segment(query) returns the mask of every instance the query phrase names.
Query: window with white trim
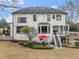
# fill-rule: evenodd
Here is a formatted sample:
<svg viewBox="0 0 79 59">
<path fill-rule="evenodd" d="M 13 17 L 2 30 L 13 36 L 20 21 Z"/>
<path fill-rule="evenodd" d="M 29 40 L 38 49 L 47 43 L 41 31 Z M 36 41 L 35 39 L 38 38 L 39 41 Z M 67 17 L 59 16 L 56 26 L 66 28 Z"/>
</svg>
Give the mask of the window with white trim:
<svg viewBox="0 0 79 59">
<path fill-rule="evenodd" d="M 52 18 L 53 19 L 55 19 L 55 15 L 53 13 Z"/>
<path fill-rule="evenodd" d="M 56 21 L 61 21 L 61 15 L 56 15 Z"/>
<path fill-rule="evenodd" d="M 47 15 L 47 21 L 51 21 L 51 15 Z"/>
<path fill-rule="evenodd" d="M 33 15 L 33 21 L 34 21 L 38 20 L 36 19 L 36 15 Z"/>
<path fill-rule="evenodd" d="M 21 33 L 21 28 L 22 30 L 23 26 L 17 26 L 16 28 L 16 32 L 19 33 Z"/>
<path fill-rule="evenodd" d="M 38 33 L 41 33 L 46 34 L 50 33 L 50 26 L 38 26 Z"/>
<path fill-rule="evenodd" d="M 24 34 L 25 33 L 21 30 L 24 28 L 27 28 L 27 26 L 16 26 L 16 33 L 20 34 Z"/>
<path fill-rule="evenodd" d="M 18 17 L 17 22 L 18 23 L 26 23 L 27 21 L 26 22 L 27 18 L 25 17 Z"/>
<path fill-rule="evenodd" d="M 68 26 L 65 26 L 65 31 L 68 31 Z"/>
</svg>

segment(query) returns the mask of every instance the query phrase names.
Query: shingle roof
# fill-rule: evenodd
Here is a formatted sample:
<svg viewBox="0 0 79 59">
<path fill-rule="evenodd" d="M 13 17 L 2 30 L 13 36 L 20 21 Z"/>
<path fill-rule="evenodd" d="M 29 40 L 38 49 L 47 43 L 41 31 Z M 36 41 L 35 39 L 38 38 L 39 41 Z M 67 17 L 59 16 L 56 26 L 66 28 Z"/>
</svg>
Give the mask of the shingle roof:
<svg viewBox="0 0 79 59">
<path fill-rule="evenodd" d="M 66 12 L 56 9 L 48 7 L 26 7 L 28 8 L 24 8 L 20 10 L 14 12 L 11 14 L 68 14 Z"/>
</svg>

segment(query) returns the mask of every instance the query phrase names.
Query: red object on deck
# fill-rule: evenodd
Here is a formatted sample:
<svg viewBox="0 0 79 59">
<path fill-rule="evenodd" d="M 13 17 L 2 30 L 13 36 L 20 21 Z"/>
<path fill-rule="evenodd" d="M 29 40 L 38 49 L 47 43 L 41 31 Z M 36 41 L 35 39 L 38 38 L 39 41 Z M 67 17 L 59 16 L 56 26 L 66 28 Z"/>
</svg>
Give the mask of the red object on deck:
<svg viewBox="0 0 79 59">
<path fill-rule="evenodd" d="M 46 35 L 41 35 L 38 37 L 44 39 L 47 38 L 49 37 Z"/>
</svg>

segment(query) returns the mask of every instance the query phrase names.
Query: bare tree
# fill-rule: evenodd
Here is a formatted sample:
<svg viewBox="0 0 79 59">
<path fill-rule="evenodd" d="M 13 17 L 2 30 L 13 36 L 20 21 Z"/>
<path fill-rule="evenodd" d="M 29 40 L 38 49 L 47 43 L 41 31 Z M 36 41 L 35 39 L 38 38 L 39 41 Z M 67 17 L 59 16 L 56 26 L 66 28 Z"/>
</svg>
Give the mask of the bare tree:
<svg viewBox="0 0 79 59">
<path fill-rule="evenodd" d="M 11 12 L 14 12 L 16 10 L 16 8 L 21 8 L 16 5 L 19 3 L 20 0 L 0 0 L 0 11 L 1 13 L 0 13 L 0 16 L 2 16 L 2 18 L 6 18 L 7 17 L 8 19 L 10 19 L 9 15 Z M 5 16 L 3 14 L 5 14 Z M 7 16 L 5 17 L 5 16 Z M 9 10 L 9 11 L 8 11 Z"/>
<path fill-rule="evenodd" d="M 66 4 L 63 9 L 69 13 L 69 21 L 75 22 L 78 21 L 79 16 L 78 18 L 79 14 L 79 0 L 69 0 Z"/>
</svg>

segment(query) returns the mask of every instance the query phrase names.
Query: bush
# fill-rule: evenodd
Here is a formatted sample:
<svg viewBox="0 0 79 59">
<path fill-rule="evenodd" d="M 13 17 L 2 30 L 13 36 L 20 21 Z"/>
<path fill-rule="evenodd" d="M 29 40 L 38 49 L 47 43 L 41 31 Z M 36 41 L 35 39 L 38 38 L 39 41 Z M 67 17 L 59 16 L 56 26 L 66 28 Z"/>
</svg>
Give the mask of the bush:
<svg viewBox="0 0 79 59">
<path fill-rule="evenodd" d="M 23 42 L 19 42 L 20 45 L 23 45 L 25 43 Z"/>
<path fill-rule="evenodd" d="M 28 41 L 27 44 L 27 45 L 30 49 L 33 45 L 33 42 L 32 41 Z"/>
<path fill-rule="evenodd" d="M 19 44 L 25 46 L 23 47 L 28 47 L 34 49 L 52 49 L 54 48 L 47 45 L 37 44 L 31 41 L 27 41 L 29 42 L 19 42 Z"/>
<path fill-rule="evenodd" d="M 4 35 L 3 34 L 2 30 L 1 32 L 0 30 L 0 36 Z"/>
<path fill-rule="evenodd" d="M 24 42 L 23 45 L 24 47 L 28 47 L 28 46 L 27 42 Z"/>
<path fill-rule="evenodd" d="M 15 40 L 11 40 L 11 42 L 14 42 L 15 43 L 19 41 Z"/>
<path fill-rule="evenodd" d="M 54 48 L 49 46 L 45 45 L 47 46 L 41 45 L 35 45 L 35 44 L 31 47 L 34 49 L 52 49 Z"/>
<path fill-rule="evenodd" d="M 24 44 L 28 42 L 26 41 L 18 40 L 20 41 L 17 42 L 21 45 L 26 45 Z"/>
<path fill-rule="evenodd" d="M 79 42 L 75 42 L 75 47 L 78 48 L 79 48 Z"/>
</svg>

